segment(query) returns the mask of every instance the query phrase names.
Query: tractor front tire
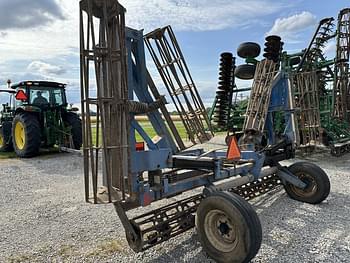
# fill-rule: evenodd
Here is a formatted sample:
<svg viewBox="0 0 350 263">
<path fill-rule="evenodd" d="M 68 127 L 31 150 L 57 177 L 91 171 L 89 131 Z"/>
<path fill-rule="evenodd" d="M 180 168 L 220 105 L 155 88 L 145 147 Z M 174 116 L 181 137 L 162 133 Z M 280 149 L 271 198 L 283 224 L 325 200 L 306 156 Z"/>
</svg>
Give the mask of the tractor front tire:
<svg viewBox="0 0 350 263">
<path fill-rule="evenodd" d="M 71 127 L 71 133 L 73 144 L 74 149 L 80 150 L 79 149 L 81 148 L 82 144 L 82 122 L 78 115 L 75 113 L 71 112 L 67 112 L 64 117 L 64 122 L 65 120 L 66 125 Z"/>
<path fill-rule="evenodd" d="M 12 123 L 10 122 L 5 122 L 2 125 L 1 129 L 0 127 L 0 152 L 9 152 L 13 150 L 12 142 L 11 137 L 11 131 Z"/>
<path fill-rule="evenodd" d="M 26 158 L 36 156 L 39 152 L 41 144 L 41 130 L 39 121 L 36 115 L 29 113 L 24 112 L 16 115 L 13 121 L 12 128 L 12 140 L 13 146 L 17 156 L 22 158 Z"/>
</svg>

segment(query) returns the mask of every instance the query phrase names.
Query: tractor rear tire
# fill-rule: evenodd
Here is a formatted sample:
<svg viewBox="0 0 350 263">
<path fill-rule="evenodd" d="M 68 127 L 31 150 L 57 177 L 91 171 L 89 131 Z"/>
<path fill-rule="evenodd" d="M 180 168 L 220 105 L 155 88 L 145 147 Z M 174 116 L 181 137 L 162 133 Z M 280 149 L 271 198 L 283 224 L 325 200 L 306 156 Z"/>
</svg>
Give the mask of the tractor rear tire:
<svg viewBox="0 0 350 263">
<path fill-rule="evenodd" d="M 292 199 L 303 202 L 312 204 L 316 204 L 320 203 L 327 198 L 330 192 L 330 183 L 329 179 L 327 175 L 321 168 L 316 165 L 312 163 L 306 162 L 298 162 L 288 167 L 289 171 L 305 183 L 307 184 L 306 189 L 301 189 L 291 184 L 287 183 L 284 186 L 287 193 Z"/>
<path fill-rule="evenodd" d="M 67 112 L 64 116 L 64 120 L 66 124 L 67 125 L 71 127 L 71 132 L 73 143 L 73 145 L 74 149 L 78 150 L 81 148 L 82 144 L 82 122 L 78 115 L 75 113 L 71 112 Z"/>
<path fill-rule="evenodd" d="M 12 142 L 11 138 L 11 134 L 12 122 L 6 121 L 7 122 L 3 122 L 2 126 L 0 129 L 0 152 L 9 152 L 13 150 Z"/>
<path fill-rule="evenodd" d="M 262 230 L 259 218 L 248 202 L 241 197 L 235 194 L 227 192 L 222 192 L 218 191 L 210 194 L 209 196 L 202 200 L 197 210 L 196 221 L 196 226 L 200 241 L 206 253 L 213 259 L 218 262 L 228 263 L 229 262 L 249 262 L 258 252 L 260 248 L 262 240 Z"/>
<path fill-rule="evenodd" d="M 18 157 L 25 158 L 36 156 L 39 152 L 41 144 L 41 130 L 39 121 L 37 116 L 30 113 L 24 112 L 16 115 L 13 121 L 12 128 L 12 141 L 14 149 Z"/>
</svg>

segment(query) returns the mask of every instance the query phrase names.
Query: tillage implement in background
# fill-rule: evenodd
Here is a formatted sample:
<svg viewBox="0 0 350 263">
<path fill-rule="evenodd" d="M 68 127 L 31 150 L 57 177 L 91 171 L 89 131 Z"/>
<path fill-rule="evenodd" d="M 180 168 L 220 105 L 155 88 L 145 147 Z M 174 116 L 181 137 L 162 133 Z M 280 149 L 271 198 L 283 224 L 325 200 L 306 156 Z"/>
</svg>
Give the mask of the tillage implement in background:
<svg viewBox="0 0 350 263">
<path fill-rule="evenodd" d="M 273 57 L 268 57 L 256 66 L 261 69 L 255 77 L 257 95 L 261 88 L 269 89 L 264 106 L 264 116 L 253 112 L 250 115 L 258 130 L 248 129 L 244 135 L 239 149 L 234 136 L 229 141 L 229 147 L 221 150 L 204 151 L 200 146 L 212 137 L 211 127 L 205 114 L 203 105 L 195 84 L 190 75 L 178 42 L 169 26 L 148 33 L 125 27 L 125 8 L 115 0 L 81 0 L 80 5 L 80 16 L 81 88 L 82 100 L 84 168 L 86 201 L 96 204 L 113 203 L 124 228 L 129 245 L 136 252 L 144 251 L 196 226 L 199 238 L 205 251 L 217 262 L 248 262 L 258 253 L 262 238 L 262 229 L 258 216 L 247 201 L 282 184 L 289 196 L 297 200 L 314 204 L 322 202 L 328 196 L 330 188 L 328 177 L 322 169 L 313 164 L 304 162 L 285 167 L 278 163 L 283 160 L 293 158 L 296 135 L 294 109 L 291 100 L 291 86 L 285 73 L 276 71 L 280 62 Z M 144 42 L 148 48 L 171 99 L 178 109 L 191 141 L 196 146 L 186 148 L 167 113 L 165 96 L 161 95 L 146 68 Z M 176 201 L 132 218 L 128 217 L 128 211 L 136 208 L 142 213 L 141 208 L 176 195 Z M 273 133 L 273 120 L 269 116 L 278 110 L 284 111 L 285 133 L 277 135 Z M 134 117 L 139 114 L 146 115 L 158 135 L 151 139 Z M 222 91 L 234 86 L 225 65 L 234 64 L 231 55 L 223 55 L 225 61 L 222 69 L 223 83 Z M 264 122 L 269 132 L 268 143 L 262 146 L 260 129 Z M 97 113 L 97 123 L 91 123 L 90 109 L 95 109 Z M 283 94 L 283 100 L 273 100 L 275 93 Z M 92 80 L 96 80 L 97 92 L 90 89 Z M 143 138 L 143 142 L 136 142 L 136 132 Z M 220 107 L 216 114 L 227 111 L 225 107 Z M 179 195 L 185 192 L 189 195 L 183 199 Z M 188 190 L 203 189 L 195 193 Z M 218 116 L 224 123 L 227 118 Z M 219 92 L 219 99 L 225 101 Z M 163 121 L 160 111 L 165 117 Z"/>
<path fill-rule="evenodd" d="M 267 36 L 264 48 L 264 57 L 273 61 L 279 61 L 277 70 L 286 75 L 291 83 L 292 101 L 295 107 L 295 124 L 299 131 L 296 135 L 297 147 L 304 150 L 311 151 L 318 146 L 324 145 L 330 148 L 332 156 L 340 156 L 350 151 L 350 90 L 349 75 L 350 43 L 350 8 L 345 8 L 339 12 L 337 22 L 333 17 L 321 19 L 306 49 L 296 53 L 282 52 L 283 44 L 278 36 Z M 245 129 L 252 128 L 260 130 L 266 139 L 267 132 L 264 128 L 265 116 L 267 108 L 266 100 L 270 95 L 271 86 L 267 85 L 270 89 L 259 89 L 256 83 L 258 79 L 254 77 L 255 72 L 263 69 L 258 65 L 265 62 L 257 60 L 260 53 L 260 47 L 257 43 L 245 42 L 240 45 L 237 50 L 237 55 L 244 59 L 246 63 L 238 66 L 230 63 L 225 57 L 231 56 L 235 62 L 235 59 L 231 53 L 225 53 L 220 57 L 219 87 L 209 117 L 214 129 L 224 131 L 233 132 L 239 137 Z M 283 111 L 273 114 L 276 132 L 283 133 Z M 235 78 L 246 80 L 254 79 L 255 90 L 248 88 L 240 88 L 235 85 Z M 335 41 L 336 47 L 333 58 L 327 58 L 325 52 L 327 46 L 332 42 L 329 41 Z M 272 101 L 283 97 L 283 95 L 275 93 Z M 266 84 L 264 81 L 259 84 L 262 88 Z M 228 75 L 224 72 L 234 72 L 234 74 Z"/>
</svg>

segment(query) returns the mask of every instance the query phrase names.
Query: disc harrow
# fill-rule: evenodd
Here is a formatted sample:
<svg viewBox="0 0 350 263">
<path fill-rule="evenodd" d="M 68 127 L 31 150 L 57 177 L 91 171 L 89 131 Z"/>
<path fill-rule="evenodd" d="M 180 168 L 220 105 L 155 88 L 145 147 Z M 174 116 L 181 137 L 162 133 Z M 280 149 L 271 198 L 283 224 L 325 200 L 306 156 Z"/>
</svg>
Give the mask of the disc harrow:
<svg viewBox="0 0 350 263">
<path fill-rule="evenodd" d="M 216 102 L 214 112 L 214 117 L 213 119 L 215 123 L 217 123 L 218 128 L 225 128 L 227 125 L 229 119 L 229 115 L 230 109 L 232 102 L 233 80 L 233 76 L 234 60 L 232 53 L 226 53 L 221 54 L 220 62 L 219 77 L 219 84 L 218 89 L 216 93 Z"/>
</svg>

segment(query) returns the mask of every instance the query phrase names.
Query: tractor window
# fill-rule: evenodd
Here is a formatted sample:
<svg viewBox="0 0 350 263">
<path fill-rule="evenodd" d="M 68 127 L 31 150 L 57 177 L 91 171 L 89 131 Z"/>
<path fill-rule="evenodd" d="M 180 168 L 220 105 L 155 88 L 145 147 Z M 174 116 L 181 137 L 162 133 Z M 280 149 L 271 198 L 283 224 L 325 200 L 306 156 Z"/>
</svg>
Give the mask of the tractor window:
<svg viewBox="0 0 350 263">
<path fill-rule="evenodd" d="M 31 88 L 30 91 L 30 104 L 37 105 L 42 105 L 49 104 L 50 98 L 50 94 L 48 90 L 42 89 L 35 89 Z"/>
<path fill-rule="evenodd" d="M 58 105 L 62 105 L 64 104 L 62 96 L 62 89 L 57 89 L 53 91 L 53 104 Z"/>
</svg>

